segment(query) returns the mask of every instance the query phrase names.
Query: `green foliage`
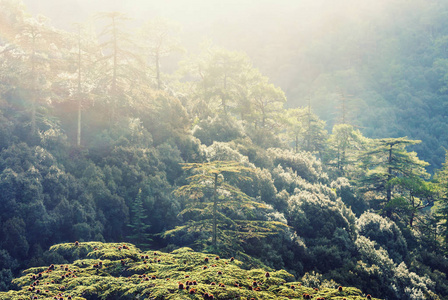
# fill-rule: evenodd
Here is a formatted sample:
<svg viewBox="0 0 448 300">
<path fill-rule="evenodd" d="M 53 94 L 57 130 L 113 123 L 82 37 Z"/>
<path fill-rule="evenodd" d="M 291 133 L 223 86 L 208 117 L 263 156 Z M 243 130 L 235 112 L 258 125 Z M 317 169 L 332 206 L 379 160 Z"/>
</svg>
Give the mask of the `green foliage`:
<svg viewBox="0 0 448 300">
<path fill-rule="evenodd" d="M 152 241 L 151 240 L 148 230 L 151 227 L 144 221 L 148 217 L 147 213 L 144 209 L 143 204 L 142 193 L 140 189 L 135 200 L 135 201 L 131 207 L 131 220 L 129 226 L 132 230 L 132 234 L 127 237 L 136 244 L 141 247 L 147 247 L 149 246 L 148 242 Z"/>
<path fill-rule="evenodd" d="M 407 179 L 420 177 L 424 178 L 428 176 L 425 167 L 429 164 L 423 161 L 418 158 L 415 152 L 407 152 L 405 148 L 409 145 L 419 144 L 421 141 L 408 140 L 407 138 L 391 138 L 385 139 L 374 140 L 372 149 L 366 151 L 361 158 L 363 168 L 368 170 L 359 182 L 363 185 L 362 189 L 366 191 L 375 191 L 379 193 L 376 199 L 380 202 L 380 206 L 375 208 L 382 208 L 386 205 L 393 205 L 389 204 L 395 195 L 400 195 L 400 191 L 394 188 L 394 180 L 405 180 L 403 179 L 394 179 L 401 177 Z M 391 216 L 391 210 L 384 210 L 388 216 Z"/>
<path fill-rule="evenodd" d="M 357 221 L 358 233 L 374 241 L 388 251 L 390 257 L 396 262 L 401 262 L 408 252 L 406 240 L 398 226 L 390 220 L 370 212 L 366 212 L 361 215 Z"/>
<path fill-rule="evenodd" d="M 211 117 L 201 120 L 197 123 L 193 129 L 193 135 L 201 140 L 202 144 L 209 146 L 215 142 L 229 142 L 243 136 L 243 130 L 241 124 L 234 118 L 230 116 L 226 115 L 218 115 L 212 119 Z"/>
<path fill-rule="evenodd" d="M 174 193 L 187 200 L 186 208 L 180 212 L 179 216 L 188 221 L 186 224 L 175 228 L 164 233 L 166 237 L 181 235 L 190 235 L 189 240 L 193 240 L 199 249 L 206 249 L 210 246 L 209 239 L 210 232 L 212 240 L 211 246 L 214 251 L 219 251 L 223 253 L 235 253 L 235 251 L 242 251 L 240 244 L 250 239 L 260 239 L 284 229 L 286 225 L 281 222 L 268 220 L 260 220 L 262 211 L 270 210 L 271 208 L 263 203 L 255 201 L 237 187 L 231 184 L 225 177 L 229 176 L 241 182 L 251 180 L 246 174 L 254 170 L 236 161 L 213 161 L 205 163 L 194 163 L 184 164 L 183 169 L 195 171 L 188 179 L 190 184 L 179 187 Z"/>
<path fill-rule="evenodd" d="M 381 13 L 340 19 L 351 26 L 335 26 L 329 35 L 301 45 L 299 64 L 287 54 L 288 66 L 309 66 L 300 82 L 285 92 L 298 94 L 297 100 L 304 107 L 284 110 L 286 94 L 255 68 L 245 54 L 209 46 L 197 57 L 184 63 L 184 74 L 169 74 L 159 60 L 179 46 L 167 23 L 150 22 L 146 28 L 145 46 L 137 48 L 125 15 L 118 12 L 102 13 L 107 23 L 98 41 L 88 34 L 76 35 L 52 28 L 44 16 L 30 17 L 18 1 L 0 1 L 0 173 L 0 289 L 8 289 L 20 283 L 23 288 L 7 295 L 26 295 L 30 277 L 9 283 L 24 267 L 37 267 L 28 271 L 37 273 L 46 262 L 68 264 L 84 275 L 66 281 L 73 294 L 87 299 L 198 298 L 206 291 L 222 299 L 247 298 L 299 298 L 305 293 L 328 298 L 366 298 L 356 289 L 335 290 L 336 282 L 356 286 L 372 294 L 390 299 L 435 298 L 448 294 L 446 258 L 440 244 L 447 236 L 446 174 L 441 169 L 434 184 L 427 182 L 426 165 L 409 147 L 437 163 L 443 156 L 442 146 L 447 133 L 445 87 L 447 50 L 445 4 L 413 0 L 408 3 L 383 4 Z M 126 239 L 146 248 L 166 249 L 187 246 L 229 256 L 237 254 L 247 272 L 235 268 L 229 261 L 219 260 L 218 266 L 229 271 L 218 277 L 214 268 L 202 270 L 204 255 L 184 248 L 170 254 L 157 252 L 162 262 L 143 263 L 141 251 L 132 246 L 87 241 L 121 241 Z M 212 287 L 203 282 L 194 296 L 178 290 L 177 282 L 162 281 L 168 276 L 180 280 L 187 272 L 207 281 L 224 280 L 227 288 Z M 283 268 L 303 279 L 302 286 L 293 281 L 296 289 L 282 283 L 286 271 L 273 272 L 267 280 L 259 262 L 273 268 Z M 268 283 L 260 293 L 251 293 L 249 276 Z M 406 133 L 425 142 L 404 138 L 370 140 L 364 137 L 402 136 Z M 287 67 L 279 65 L 275 54 L 275 69 L 285 72 L 276 82 L 285 82 Z M 81 245 L 63 244 L 44 252 L 51 244 L 79 240 Z M 141 274 L 156 274 L 156 279 L 141 283 Z M 331 48 L 333 55 L 323 58 L 318 54 Z M 369 206 L 391 218 L 367 212 Z M 62 283 L 49 285 L 52 296 Z M 385 17 L 388 12 L 396 17 L 392 23 Z M 342 124 L 336 125 L 335 116 L 342 116 Z M 100 259 L 105 267 L 92 268 Z M 241 278 L 242 289 L 232 285 Z M 379 31 L 389 29 L 390 36 Z"/>
<path fill-rule="evenodd" d="M 362 284 L 368 292 L 375 293 L 379 292 L 383 289 L 387 289 L 382 292 L 390 297 L 401 299 L 417 299 L 421 298 L 438 299 L 438 296 L 434 292 L 435 287 L 434 283 L 427 275 L 421 276 L 413 272 L 409 272 L 404 261 L 397 266 L 392 260 L 385 249 L 376 245 L 376 243 L 363 236 L 359 236 L 356 242 L 356 245 L 362 256 L 362 261 L 358 261 L 355 273 Z"/>
<path fill-rule="evenodd" d="M 363 197 L 357 194 L 357 190 L 355 186 L 351 184 L 347 178 L 343 177 L 339 177 L 334 181 L 330 185 L 332 189 L 334 189 L 338 197 L 340 197 L 343 202 L 358 216 L 360 215 L 368 209 L 368 205 Z"/>
<path fill-rule="evenodd" d="M 154 251 L 143 252 L 131 244 L 106 244 L 95 242 L 63 244 L 51 246 L 50 251 L 78 259 L 67 264 L 30 268 L 24 271 L 24 276 L 13 280 L 19 289 L 0 293 L 0 299 L 9 299 L 14 300 L 36 296 L 49 299 L 61 293 L 64 298 L 69 296 L 75 300 L 104 299 L 134 299 L 138 298 L 165 299 L 202 299 L 205 293 L 214 295 L 214 299 L 248 299 L 252 298 L 263 299 L 284 299 L 301 297 L 305 293 L 327 299 L 363 299 L 362 292 L 355 288 L 343 287 L 340 291 L 335 287 L 330 287 L 324 283 L 317 289 L 307 286 L 293 280 L 293 276 L 284 270 L 274 271 L 261 265 L 257 268 L 244 269 L 244 264 L 237 259 L 221 258 L 217 256 L 194 252 L 188 248 L 181 248 L 169 253 Z"/>
<path fill-rule="evenodd" d="M 435 211 L 437 219 L 439 222 L 439 227 L 441 230 L 441 236 L 444 244 L 445 252 L 448 248 L 448 164 L 447 158 L 444 164 L 442 168 L 436 173 L 435 180 L 438 188 L 437 190 L 439 195 L 438 195 L 436 203 L 433 209 Z M 445 156 L 448 158 L 448 151 Z"/>
<path fill-rule="evenodd" d="M 298 153 L 294 153 L 290 151 L 277 148 L 272 148 L 267 151 L 269 157 L 273 160 L 273 164 L 276 166 L 280 165 L 284 168 L 290 168 L 294 173 L 310 183 L 316 183 L 317 181 L 324 182 L 328 181 L 328 176 L 323 170 L 321 162 L 314 156 L 308 152 L 302 151 Z"/>
<path fill-rule="evenodd" d="M 348 174 L 358 173 L 356 166 L 359 160 L 360 155 L 366 148 L 368 141 L 365 137 L 363 137 L 360 131 L 353 128 L 353 126 L 346 124 L 339 124 L 334 126 L 328 141 L 328 154 L 330 159 L 327 164 L 336 170 L 336 174 L 340 176 L 345 176 Z"/>
<path fill-rule="evenodd" d="M 342 202 L 333 201 L 321 194 L 314 195 L 307 191 L 301 191 L 290 197 L 289 201 L 289 218 L 290 224 L 297 232 L 301 237 L 314 238 L 319 237 L 332 238 L 337 228 L 342 228 L 347 231 L 350 235 L 354 235 L 354 216 L 352 212 L 344 207 L 345 206 Z"/>
</svg>

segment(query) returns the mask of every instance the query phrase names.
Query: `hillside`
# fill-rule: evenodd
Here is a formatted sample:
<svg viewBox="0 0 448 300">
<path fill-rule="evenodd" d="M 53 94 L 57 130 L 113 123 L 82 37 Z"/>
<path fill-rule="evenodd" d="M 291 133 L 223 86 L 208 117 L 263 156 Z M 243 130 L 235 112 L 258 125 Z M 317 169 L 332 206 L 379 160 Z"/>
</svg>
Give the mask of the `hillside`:
<svg viewBox="0 0 448 300">
<path fill-rule="evenodd" d="M 430 163 L 429 170 L 431 174 L 443 164 L 445 150 L 448 146 L 446 109 L 447 93 L 447 32 L 446 16 L 448 9 L 448 1 L 404 0 L 380 0 L 370 3 L 362 3 L 352 0 L 342 0 L 335 2 L 325 0 L 303 1 L 266 1 L 262 3 L 247 0 L 242 3 L 233 2 L 224 4 L 210 1 L 196 3 L 183 7 L 181 2 L 171 1 L 167 4 L 156 4 L 150 8 L 143 7 L 134 14 L 139 20 L 157 13 L 171 19 L 177 15 L 177 20 L 183 24 L 183 32 L 178 34 L 190 55 L 196 55 L 201 38 L 208 37 L 216 46 L 247 53 L 255 66 L 286 93 L 288 108 L 307 106 L 309 101 L 315 113 L 326 122 L 328 131 L 342 119 L 341 106 L 346 106 L 345 118 L 369 138 L 398 137 L 407 136 L 424 142 L 413 147 L 421 158 Z M 95 6 L 87 5 L 88 1 L 67 1 L 66 5 L 54 5 L 53 1 L 31 1 L 25 1 L 33 12 L 48 15 L 58 24 L 70 28 L 74 15 L 66 16 L 60 13 L 67 7 L 85 17 L 90 9 L 104 11 L 105 3 L 95 2 Z M 181 55 L 174 55 L 163 61 L 162 68 L 174 70 Z M 130 11 L 130 7 L 119 3 L 107 5 L 111 9 Z M 193 12 L 202 9 L 206 12 L 192 22 Z"/>
<path fill-rule="evenodd" d="M 448 163 L 443 152 L 436 159 L 447 161 L 435 170 L 414 150 L 418 147 L 433 147 L 432 143 L 383 131 L 377 139 L 366 136 L 357 126 L 362 119 L 352 121 L 348 103 L 335 109 L 340 121 L 324 121 L 316 112 L 334 107 L 323 102 L 318 108 L 310 101 L 301 107 L 290 107 L 286 93 L 255 65 L 247 54 L 208 43 L 201 44 L 199 53 L 183 56 L 174 73 L 162 68 L 163 60 L 177 59 L 182 52 L 178 27 L 168 20 L 149 19 L 142 23 L 132 22 L 123 12 L 100 12 L 92 21 L 101 29 L 97 32 L 88 24 L 80 24 L 75 33 L 57 28 L 43 15 L 32 16 L 19 0 L 0 0 L 0 243 L 0 291 L 15 289 L 13 278 L 21 277 L 24 269 L 37 268 L 43 272 L 50 265 L 75 264 L 77 259 L 99 259 L 88 243 L 131 243 L 147 253 L 148 249 L 174 257 L 176 249 L 192 248 L 198 256 L 234 257 L 253 269 L 261 265 L 290 274 L 305 287 L 320 288 L 351 287 L 383 299 L 448 299 Z M 118 275 L 132 264 L 142 264 L 137 255 L 122 267 L 112 264 Z M 138 252 L 137 248 L 120 252 L 104 244 L 104 255 Z M 323 95 L 332 89 L 331 82 L 322 81 L 318 88 Z M 384 115 L 372 109 L 364 109 L 380 122 Z M 85 266 L 88 272 L 99 273 L 105 270 L 93 270 L 91 262 Z M 79 240 L 80 246 L 69 244 L 50 246 Z M 277 288 L 293 293 L 286 285 Z"/>
<path fill-rule="evenodd" d="M 328 287 L 319 289 L 304 285 L 300 282 L 295 281 L 292 275 L 283 270 L 275 271 L 263 265 L 256 269 L 246 269 L 247 265 L 237 259 L 231 258 L 224 258 L 214 255 L 195 252 L 189 248 L 181 248 L 169 253 L 158 251 L 142 251 L 130 244 L 89 242 L 53 245 L 50 249 L 51 256 L 69 259 L 69 262 L 55 264 L 45 267 L 36 267 L 25 270 L 23 276 L 13 281 L 20 289 L 16 291 L 0 292 L 0 299 L 10 300 L 25 299 L 63 299 L 82 300 L 107 299 L 254 299 L 367 299 L 358 289 L 347 287 Z"/>
</svg>

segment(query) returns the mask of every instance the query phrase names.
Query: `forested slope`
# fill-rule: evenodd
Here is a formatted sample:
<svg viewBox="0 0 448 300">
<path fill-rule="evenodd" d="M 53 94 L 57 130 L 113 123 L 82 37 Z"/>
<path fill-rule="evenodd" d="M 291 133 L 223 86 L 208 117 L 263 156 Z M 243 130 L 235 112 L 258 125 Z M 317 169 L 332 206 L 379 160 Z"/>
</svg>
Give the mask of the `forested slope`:
<svg viewBox="0 0 448 300">
<path fill-rule="evenodd" d="M 114 12 L 97 14 L 105 25 L 99 38 L 82 26 L 76 34 L 53 28 L 44 16 L 29 16 L 19 2 L 0 0 L 1 29 L 0 112 L 0 286 L 2 290 L 16 289 L 18 281 L 10 282 L 22 269 L 66 262 L 49 249 L 53 244 L 96 241 L 103 242 L 132 243 L 141 248 L 171 251 L 183 247 L 249 262 L 255 267 L 262 265 L 288 271 L 306 286 L 336 289 L 339 285 L 353 286 L 374 297 L 394 299 L 439 299 L 448 296 L 446 247 L 447 237 L 447 167 L 443 167 L 432 182 L 425 168 L 429 165 L 408 149 L 421 141 L 405 138 L 368 139 L 346 119 L 331 127 L 331 133 L 327 132 L 325 122 L 317 117 L 312 106 L 285 109 L 285 93 L 253 66 L 247 55 L 205 44 L 203 53 L 183 60 L 176 74 L 165 74 L 160 68 L 160 56 L 168 56 L 181 46 L 176 41 L 176 30 L 168 23 L 146 23 L 146 30 L 131 29 L 124 15 Z"/>
<path fill-rule="evenodd" d="M 345 106 L 346 118 L 367 136 L 373 138 L 406 136 L 424 141 L 415 148 L 420 157 L 429 162 L 431 171 L 440 167 L 443 162 L 444 152 L 448 144 L 447 129 L 447 109 L 445 104 L 447 100 L 447 20 L 448 2 L 444 0 L 430 2 L 422 0 L 402 1 L 382 1 L 361 5 L 356 1 L 338 1 L 337 8 L 318 0 L 316 5 L 321 7 L 324 23 L 307 22 L 306 18 L 294 20 L 295 11 L 288 14 L 281 31 L 272 42 L 283 46 L 271 50 L 260 40 L 258 46 L 263 47 L 264 51 L 250 47 L 250 42 L 239 41 L 250 55 L 263 54 L 256 56 L 256 64 L 283 88 L 288 97 L 288 107 L 305 106 L 310 101 L 315 112 L 331 126 L 341 121 L 341 113 L 334 113 Z"/>
</svg>

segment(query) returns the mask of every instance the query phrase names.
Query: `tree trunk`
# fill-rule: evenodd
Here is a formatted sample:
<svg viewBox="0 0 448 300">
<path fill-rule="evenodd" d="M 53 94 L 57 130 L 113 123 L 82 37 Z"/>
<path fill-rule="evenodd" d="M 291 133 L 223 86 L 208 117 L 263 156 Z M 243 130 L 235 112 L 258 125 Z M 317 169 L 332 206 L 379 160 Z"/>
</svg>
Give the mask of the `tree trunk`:
<svg viewBox="0 0 448 300">
<path fill-rule="evenodd" d="M 343 177 L 345 173 L 344 169 L 346 157 L 345 147 L 344 149 L 343 147 L 341 157 L 340 168 L 341 174 Z"/>
<path fill-rule="evenodd" d="M 388 174 L 387 191 L 387 203 L 389 203 L 391 199 L 392 188 L 389 183 L 389 182 L 392 178 L 392 169 L 391 165 L 392 159 L 392 146 L 391 144 L 389 149 L 388 166 Z"/>
<path fill-rule="evenodd" d="M 415 199 L 413 195 L 412 196 L 412 192 L 410 196 L 411 202 L 412 210 L 410 218 L 409 224 L 412 229 L 413 225 L 413 220 L 414 222 L 416 208 L 415 207 Z"/>
<path fill-rule="evenodd" d="M 33 32 L 32 40 L 32 44 L 31 65 L 31 73 L 32 77 L 31 90 L 32 95 L 31 96 L 32 100 L 31 123 L 31 134 L 34 135 L 36 131 L 36 117 L 37 95 L 37 74 L 35 64 L 35 42 L 36 37 Z"/>
<path fill-rule="evenodd" d="M 159 90 L 161 90 L 161 86 L 160 69 L 160 63 L 159 52 L 157 52 L 156 55 L 156 72 L 157 88 Z"/>
<path fill-rule="evenodd" d="M 113 40 L 114 44 L 113 63 L 113 72 L 111 97 L 112 101 L 111 108 L 111 116 L 110 125 L 113 125 L 115 121 L 115 113 L 117 102 L 117 80 L 118 58 L 118 54 L 117 35 L 117 31 L 115 22 L 115 18 L 112 19 L 113 23 Z"/>
<path fill-rule="evenodd" d="M 391 165 L 392 159 L 392 146 L 391 144 L 389 149 L 388 166 L 388 171 L 387 180 L 386 187 L 387 185 L 386 196 L 386 202 L 387 204 L 390 203 L 392 194 L 392 186 L 389 184 L 391 179 L 392 179 L 392 169 Z M 392 214 L 390 209 L 386 211 L 386 216 L 390 218 Z"/>
<path fill-rule="evenodd" d="M 78 44 L 78 88 L 77 92 L 78 98 L 78 108 L 77 129 L 77 146 L 79 147 L 81 143 L 81 116 L 82 110 L 81 112 L 82 107 L 81 86 L 81 42 L 80 31 L 79 29 Z"/>
<path fill-rule="evenodd" d="M 82 110 L 81 103 L 81 99 L 80 97 L 78 104 L 78 110 L 77 127 L 77 146 L 79 147 L 81 144 L 81 120 Z"/>
<path fill-rule="evenodd" d="M 215 174 L 214 185 L 214 196 L 213 202 L 214 200 L 213 209 L 213 236 L 212 243 L 215 251 L 217 247 L 217 182 L 218 174 Z"/>
<path fill-rule="evenodd" d="M 295 138 L 295 152 L 298 153 L 298 136 L 296 133 Z"/>
</svg>

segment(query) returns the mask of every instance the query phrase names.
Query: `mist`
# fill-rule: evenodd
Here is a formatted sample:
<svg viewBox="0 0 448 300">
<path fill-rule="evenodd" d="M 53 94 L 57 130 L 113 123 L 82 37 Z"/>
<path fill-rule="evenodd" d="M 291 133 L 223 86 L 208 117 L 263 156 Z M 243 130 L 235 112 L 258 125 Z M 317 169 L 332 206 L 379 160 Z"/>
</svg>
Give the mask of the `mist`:
<svg viewBox="0 0 448 300">
<path fill-rule="evenodd" d="M 196 0 L 187 2 L 182 0 L 160 1 L 113 1 L 99 0 L 95 1 L 81 0 L 45 1 L 25 0 L 24 2 L 31 13 L 36 14 L 42 14 L 50 18 L 54 26 L 71 31 L 73 22 L 84 22 L 97 12 L 106 11 L 119 11 L 127 14 L 133 21 L 136 26 L 149 19 L 158 18 L 165 18 L 178 23 L 182 29 L 181 37 L 182 43 L 188 50 L 193 51 L 197 50 L 200 43 L 205 40 L 211 41 L 218 46 L 248 53 L 256 65 L 269 71 L 272 67 L 265 66 L 266 61 L 278 61 L 279 57 L 275 56 L 275 48 L 289 49 L 297 51 L 301 44 L 306 44 L 330 34 L 354 19 L 371 17 L 380 13 L 388 1 L 378 1 L 370 2 L 347 0 L 340 1 L 322 0 L 317 1 L 311 0 L 302 1 L 290 0 L 273 1 L 269 0 L 220 1 L 214 0 Z"/>
</svg>

